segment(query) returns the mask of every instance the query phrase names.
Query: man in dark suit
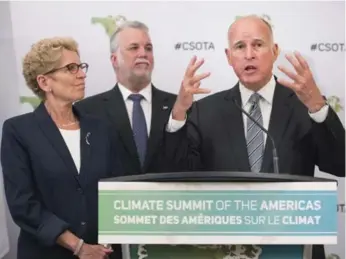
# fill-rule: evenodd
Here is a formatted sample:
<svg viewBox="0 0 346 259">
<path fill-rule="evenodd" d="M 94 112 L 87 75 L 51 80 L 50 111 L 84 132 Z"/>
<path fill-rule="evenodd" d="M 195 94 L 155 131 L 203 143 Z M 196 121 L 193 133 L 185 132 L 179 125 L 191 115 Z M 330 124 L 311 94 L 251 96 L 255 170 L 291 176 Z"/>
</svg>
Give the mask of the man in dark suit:
<svg viewBox="0 0 346 259">
<path fill-rule="evenodd" d="M 299 53 L 295 53 L 295 57 L 286 56 L 295 69 L 296 73 L 291 72 L 287 68 L 279 67 L 292 81 L 277 79 L 272 73 L 273 65 L 278 55 L 278 46 L 273 41 L 273 37 L 270 25 L 263 19 L 253 16 L 238 19 L 229 29 L 228 33 L 229 47 L 226 51 L 227 59 L 240 81 L 231 89 L 214 94 L 194 103 L 193 94 L 206 93 L 210 90 L 200 88 L 200 81 L 211 74 L 194 75 L 198 68 L 203 64 L 203 60 L 197 62 L 194 56 L 188 67 L 176 102 L 172 111 L 172 118 L 167 125 L 165 137 L 166 155 L 180 164 L 182 169 L 187 170 L 273 172 L 272 145 L 265 133 L 242 113 L 240 107 L 250 113 L 255 120 L 268 130 L 275 142 L 280 161 L 279 166 L 279 173 L 296 174 L 310 176 L 314 176 L 315 164 L 322 171 L 341 177 L 345 176 L 345 130 L 337 115 L 327 104 L 315 82 L 308 65 Z M 314 258 L 324 258 L 323 246 L 314 246 Z"/>
<path fill-rule="evenodd" d="M 113 139 L 118 139 L 117 149 L 123 164 L 125 173 L 129 175 L 145 173 L 172 171 L 175 169 L 160 157 L 160 147 L 162 142 L 164 127 L 168 120 L 171 110 L 176 99 L 176 95 L 159 90 L 151 83 L 151 76 L 154 66 L 153 45 L 150 38 L 147 26 L 141 22 L 133 21 L 126 21 L 117 29 L 111 38 L 111 61 L 118 81 L 114 88 L 106 92 L 84 99 L 76 104 L 78 108 L 89 113 L 101 118 L 110 123 L 112 129 Z"/>
</svg>

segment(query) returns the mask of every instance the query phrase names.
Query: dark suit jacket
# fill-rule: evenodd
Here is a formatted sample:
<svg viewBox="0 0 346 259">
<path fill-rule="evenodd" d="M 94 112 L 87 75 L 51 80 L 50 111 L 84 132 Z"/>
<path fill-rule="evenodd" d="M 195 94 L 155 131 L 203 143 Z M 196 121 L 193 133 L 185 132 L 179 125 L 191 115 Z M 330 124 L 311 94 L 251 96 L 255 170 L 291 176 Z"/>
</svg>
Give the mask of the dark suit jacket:
<svg viewBox="0 0 346 259">
<path fill-rule="evenodd" d="M 233 171 L 251 171 L 247 153 L 242 114 L 235 104 L 234 100 L 242 106 L 238 83 L 234 88 L 217 93 L 195 102 L 190 112 L 188 120 L 184 127 L 177 132 L 165 134 L 166 154 L 180 163 L 183 170 Z M 341 177 L 345 177 L 345 130 L 337 115 L 330 106 L 326 120 L 322 123 L 316 123 L 309 117 L 307 109 L 299 100 L 293 91 L 277 83 L 274 94 L 272 111 L 269 126 L 269 132 L 275 142 L 278 154 L 280 173 L 313 176 L 315 165 L 322 171 Z M 272 145 L 271 141 L 267 137 L 261 172 L 273 173 Z"/>
<path fill-rule="evenodd" d="M 117 142 L 116 147 L 126 174 L 131 175 L 145 173 L 153 173 L 171 171 L 175 170 L 174 165 L 165 160 L 161 157 L 161 153 L 163 134 L 165 125 L 168 121 L 170 113 L 176 99 L 176 95 L 162 91 L 152 85 L 152 114 L 151 125 L 144 167 L 141 168 L 130 122 L 123 97 L 117 85 L 114 88 L 108 91 L 85 99 L 75 104 L 80 109 L 109 123 L 112 130 L 113 139 Z"/>
<path fill-rule="evenodd" d="M 202 99 L 194 103 L 184 127 L 175 133 L 166 133 L 164 143 L 166 156 L 174 160 L 181 165 L 181 170 L 198 171 L 241 171 L 250 172 L 242 114 L 235 104 L 234 100 L 242 106 L 238 83 L 233 89 L 220 92 Z M 309 117 L 307 109 L 299 100 L 293 91 L 277 83 L 274 94 L 272 111 L 269 126 L 269 132 L 275 142 L 279 159 L 279 169 L 281 173 L 313 176 L 315 165 L 322 171 L 341 177 L 345 177 L 345 130 L 337 115 L 330 107 L 326 120 L 322 123 L 316 123 Z M 269 138 L 267 138 L 261 172 L 273 173 L 272 144 Z M 323 246 L 314 246 L 314 258 L 323 258 Z"/>
<path fill-rule="evenodd" d="M 107 127 L 98 120 L 81 114 L 75 109 L 74 111 L 80 119 L 81 135 L 80 143 L 81 147 L 81 167 L 79 175 L 67 147 L 58 129 L 50 117 L 44 105 L 40 105 L 34 112 L 10 118 L 4 123 L 1 147 L 1 160 L 4 177 L 5 192 L 10 211 L 14 221 L 20 228 L 20 233 L 18 243 L 18 259 L 62 259 L 75 258 L 70 251 L 57 245 L 55 240 L 66 228 L 77 236 L 92 244 L 97 243 L 98 224 L 97 220 L 98 208 L 98 179 L 114 176 L 122 168 L 113 168 L 112 159 L 116 154 L 112 154 Z"/>
</svg>

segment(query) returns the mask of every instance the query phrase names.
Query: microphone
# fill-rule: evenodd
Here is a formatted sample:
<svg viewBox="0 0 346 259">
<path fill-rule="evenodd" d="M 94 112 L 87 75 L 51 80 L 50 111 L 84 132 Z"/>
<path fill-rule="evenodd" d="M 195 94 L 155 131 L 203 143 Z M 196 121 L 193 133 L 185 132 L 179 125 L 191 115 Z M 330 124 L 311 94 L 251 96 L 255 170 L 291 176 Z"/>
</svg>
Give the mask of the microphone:
<svg viewBox="0 0 346 259">
<path fill-rule="evenodd" d="M 86 135 L 85 140 L 88 145 L 90 145 L 89 138 L 89 137 L 91 134 L 89 131 Z"/>
<path fill-rule="evenodd" d="M 239 108 L 242 113 L 243 113 L 252 121 L 264 132 L 265 132 L 270 139 L 272 143 L 273 149 L 272 148 L 273 157 L 274 174 L 279 174 L 279 159 L 277 153 L 276 147 L 275 146 L 275 142 L 274 140 L 267 130 L 259 123 L 248 113 L 240 106 L 235 98 L 232 98 L 233 101 L 237 108 Z"/>
</svg>

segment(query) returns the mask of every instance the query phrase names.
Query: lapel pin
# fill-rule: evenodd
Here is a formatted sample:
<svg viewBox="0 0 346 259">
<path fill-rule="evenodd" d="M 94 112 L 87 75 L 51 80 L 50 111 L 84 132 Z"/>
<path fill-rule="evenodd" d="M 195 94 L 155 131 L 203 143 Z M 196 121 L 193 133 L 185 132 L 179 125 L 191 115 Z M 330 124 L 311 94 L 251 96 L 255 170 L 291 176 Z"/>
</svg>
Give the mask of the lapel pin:
<svg viewBox="0 0 346 259">
<path fill-rule="evenodd" d="M 89 137 L 91 134 L 92 133 L 88 132 L 85 138 L 87 145 L 90 145 L 89 138 Z"/>
<path fill-rule="evenodd" d="M 168 106 L 163 106 L 163 108 L 162 106 L 163 110 L 167 110 L 168 108 Z"/>
</svg>

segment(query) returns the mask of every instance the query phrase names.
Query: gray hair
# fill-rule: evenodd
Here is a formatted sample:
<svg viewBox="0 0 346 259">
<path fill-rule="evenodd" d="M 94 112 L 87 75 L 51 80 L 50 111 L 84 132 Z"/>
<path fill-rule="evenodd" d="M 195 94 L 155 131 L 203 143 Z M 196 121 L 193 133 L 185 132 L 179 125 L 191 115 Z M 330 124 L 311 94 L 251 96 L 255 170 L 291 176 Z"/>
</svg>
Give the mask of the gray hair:
<svg viewBox="0 0 346 259">
<path fill-rule="evenodd" d="M 124 21 L 115 31 L 111 37 L 110 38 L 110 49 L 111 53 L 115 53 L 119 46 L 118 43 L 118 37 L 117 37 L 120 32 L 127 28 L 130 28 L 142 30 L 148 32 L 149 32 L 149 30 L 147 26 L 143 23 L 138 21 Z"/>
</svg>

